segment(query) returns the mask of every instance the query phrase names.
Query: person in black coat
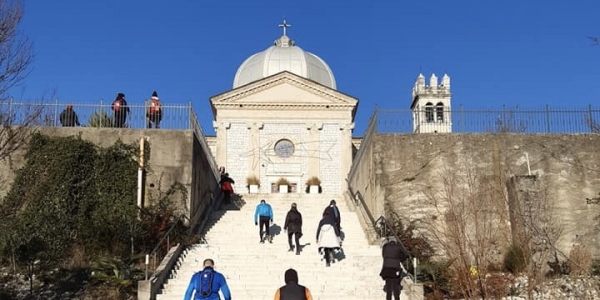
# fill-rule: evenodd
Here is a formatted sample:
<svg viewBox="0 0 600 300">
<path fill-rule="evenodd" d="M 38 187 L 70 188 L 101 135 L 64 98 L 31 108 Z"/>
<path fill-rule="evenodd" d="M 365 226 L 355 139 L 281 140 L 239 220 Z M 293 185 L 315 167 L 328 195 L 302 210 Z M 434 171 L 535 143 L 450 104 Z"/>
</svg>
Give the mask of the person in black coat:
<svg viewBox="0 0 600 300">
<path fill-rule="evenodd" d="M 63 127 L 71 127 L 80 126 L 80 122 L 79 121 L 78 116 L 74 110 L 72 105 L 67 105 L 65 109 L 60 113 L 59 119 Z"/>
<path fill-rule="evenodd" d="M 336 200 L 330 200 L 330 205 L 326 207 L 323 213 L 323 215 L 325 215 L 327 211 L 329 215 L 334 217 L 335 221 L 335 224 L 337 228 L 337 231 L 341 231 L 341 217 L 339 209 L 336 204 Z"/>
<path fill-rule="evenodd" d="M 381 277 L 385 282 L 386 300 L 392 300 L 392 294 L 395 300 L 400 300 L 401 285 L 401 281 L 404 275 L 403 269 L 401 267 L 401 262 L 407 259 L 408 257 L 401 246 L 397 241 L 395 237 L 388 237 L 388 242 L 384 245 L 382 249 L 383 265 L 380 274 Z"/>
<path fill-rule="evenodd" d="M 284 225 L 284 230 L 288 233 L 289 252 L 293 251 L 294 247 L 292 243 L 292 236 L 295 235 L 295 241 L 296 255 L 300 255 L 300 243 L 299 241 L 302 235 L 302 217 L 301 213 L 297 209 L 296 203 L 292 203 L 291 208 L 287 213 Z"/>
</svg>

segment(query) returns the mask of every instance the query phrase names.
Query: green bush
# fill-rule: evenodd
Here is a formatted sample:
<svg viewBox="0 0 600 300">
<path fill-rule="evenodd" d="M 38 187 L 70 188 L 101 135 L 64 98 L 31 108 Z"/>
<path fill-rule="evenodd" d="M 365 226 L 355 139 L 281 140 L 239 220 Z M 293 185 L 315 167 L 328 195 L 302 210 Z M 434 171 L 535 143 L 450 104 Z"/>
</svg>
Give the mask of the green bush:
<svg viewBox="0 0 600 300">
<path fill-rule="evenodd" d="M 113 119 L 106 111 L 102 109 L 103 110 L 98 110 L 92 113 L 92 114 L 89 119 L 88 123 L 88 127 L 113 127 Z"/>
<path fill-rule="evenodd" d="M 527 262 L 525 258 L 525 254 L 522 248 L 517 245 L 512 245 L 508 250 L 504 258 L 504 265 L 507 270 L 514 274 L 521 272 L 527 267 Z"/>
<path fill-rule="evenodd" d="M 0 203 L 0 258 L 6 262 L 16 262 L 18 267 L 26 267 L 35 261 L 41 262 L 38 268 L 44 270 L 66 265 L 74 259 L 73 251 L 79 251 L 88 265 L 98 257 L 105 256 L 115 257 L 126 261 L 137 255 L 147 253 L 155 247 L 158 241 L 171 226 L 177 222 L 177 227 L 171 241 L 175 243 L 184 241 L 189 233 L 184 223 L 173 217 L 171 199 L 181 196 L 183 203 L 187 197 L 185 186 L 175 183 L 149 207 L 139 210 L 136 204 L 139 148 L 136 144 L 128 145 L 118 141 L 110 147 L 102 148 L 78 137 L 50 137 L 38 133 L 32 136 L 25 156 L 26 164 L 16 172 L 15 179 L 5 198 Z"/>
</svg>

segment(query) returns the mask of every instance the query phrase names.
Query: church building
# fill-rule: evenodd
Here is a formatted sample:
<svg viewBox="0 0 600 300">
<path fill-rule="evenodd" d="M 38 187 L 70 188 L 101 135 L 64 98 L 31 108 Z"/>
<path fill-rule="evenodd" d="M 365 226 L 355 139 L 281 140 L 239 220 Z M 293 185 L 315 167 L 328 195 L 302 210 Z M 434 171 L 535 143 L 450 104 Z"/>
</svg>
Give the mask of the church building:
<svg viewBox="0 0 600 300">
<path fill-rule="evenodd" d="M 289 191 L 293 193 L 305 193 L 307 179 L 317 176 L 321 182 L 321 192 L 329 194 L 341 194 L 347 189 L 346 179 L 352 163 L 353 150 L 352 133 L 359 100 L 337 90 L 335 76 L 326 62 L 316 55 L 300 48 L 287 34 L 287 28 L 291 26 L 284 21 L 280 26 L 284 34 L 265 50 L 249 56 L 240 66 L 235 74 L 232 89 L 210 98 L 216 136 L 208 139 L 218 165 L 224 168 L 235 181 L 238 194 L 247 192 L 248 178 L 255 177 L 260 180 L 259 193 L 278 193 L 278 181 L 285 179 L 289 184 Z M 411 107 L 412 113 L 413 133 L 452 133 L 450 110 L 450 78 L 444 74 L 439 85 L 437 77 L 433 73 L 427 86 L 424 76 L 420 74 L 413 88 Z"/>
<path fill-rule="evenodd" d="M 346 190 L 346 178 L 352 162 L 352 135 L 358 100 L 337 90 L 335 76 L 326 62 L 316 55 L 301 49 L 287 34 L 287 29 L 290 25 L 285 22 L 281 25 L 284 34 L 265 50 L 249 56 L 239 67 L 234 77 L 232 89 L 210 98 L 216 136 L 211 143 L 213 153 L 219 166 L 223 166 L 236 183 L 238 193 L 246 193 L 247 178 L 254 176 L 260 180 L 259 193 L 277 192 L 277 182 L 281 179 L 288 180 L 291 193 L 305 193 L 307 179 L 314 177 L 319 177 L 322 194 L 339 194 Z"/>
</svg>

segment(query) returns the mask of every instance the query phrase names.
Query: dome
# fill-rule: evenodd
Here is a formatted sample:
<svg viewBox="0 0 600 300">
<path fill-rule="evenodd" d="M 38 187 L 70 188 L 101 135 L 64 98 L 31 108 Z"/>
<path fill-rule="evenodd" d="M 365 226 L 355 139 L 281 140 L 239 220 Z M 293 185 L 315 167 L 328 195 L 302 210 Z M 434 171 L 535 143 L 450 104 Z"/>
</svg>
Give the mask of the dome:
<svg viewBox="0 0 600 300">
<path fill-rule="evenodd" d="M 336 85 L 334 76 L 328 65 L 319 57 L 311 53 L 307 52 L 296 46 L 294 42 L 286 36 L 285 31 L 283 36 L 275 41 L 274 45 L 261 52 L 254 54 L 244 61 L 238 69 L 234 78 L 233 89 L 249 83 L 284 71 L 288 71 L 297 75 L 314 81 L 330 88 L 336 89 Z"/>
</svg>

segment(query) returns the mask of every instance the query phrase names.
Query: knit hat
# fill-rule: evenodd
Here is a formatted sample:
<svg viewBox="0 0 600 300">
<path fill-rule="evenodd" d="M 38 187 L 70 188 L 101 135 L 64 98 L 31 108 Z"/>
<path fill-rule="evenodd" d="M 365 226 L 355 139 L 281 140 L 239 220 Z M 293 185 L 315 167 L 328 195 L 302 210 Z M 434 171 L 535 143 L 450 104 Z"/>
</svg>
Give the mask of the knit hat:
<svg viewBox="0 0 600 300">
<path fill-rule="evenodd" d="M 157 92 L 155 90 L 152 94 L 151 99 L 157 100 L 159 99 L 158 96 Z"/>
<path fill-rule="evenodd" d="M 288 285 L 291 281 L 292 282 L 298 283 L 298 276 L 297 271 L 291 268 L 287 270 L 286 271 L 284 277 L 286 285 L 287 283 Z"/>
<path fill-rule="evenodd" d="M 291 208 L 297 208 L 297 204 L 296 203 L 292 203 L 291 206 Z"/>
<path fill-rule="evenodd" d="M 125 94 L 121 93 L 118 93 L 116 99 L 120 99 L 125 98 Z"/>
<path fill-rule="evenodd" d="M 387 240 L 388 240 L 389 243 L 397 243 L 397 239 L 393 236 L 388 236 Z"/>
</svg>

